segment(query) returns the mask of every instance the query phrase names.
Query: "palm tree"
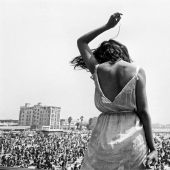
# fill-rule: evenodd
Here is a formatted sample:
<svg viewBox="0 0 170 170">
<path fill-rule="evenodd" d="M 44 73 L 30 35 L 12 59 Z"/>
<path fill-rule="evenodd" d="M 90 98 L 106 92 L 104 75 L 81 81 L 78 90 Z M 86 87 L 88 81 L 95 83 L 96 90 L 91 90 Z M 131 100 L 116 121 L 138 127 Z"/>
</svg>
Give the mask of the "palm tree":
<svg viewBox="0 0 170 170">
<path fill-rule="evenodd" d="M 69 117 L 68 120 L 69 125 L 69 129 L 70 129 L 70 125 L 72 120 L 72 117 Z"/>
<path fill-rule="evenodd" d="M 81 123 L 80 131 L 82 128 L 82 122 L 84 117 L 82 116 L 80 117 Z"/>
</svg>

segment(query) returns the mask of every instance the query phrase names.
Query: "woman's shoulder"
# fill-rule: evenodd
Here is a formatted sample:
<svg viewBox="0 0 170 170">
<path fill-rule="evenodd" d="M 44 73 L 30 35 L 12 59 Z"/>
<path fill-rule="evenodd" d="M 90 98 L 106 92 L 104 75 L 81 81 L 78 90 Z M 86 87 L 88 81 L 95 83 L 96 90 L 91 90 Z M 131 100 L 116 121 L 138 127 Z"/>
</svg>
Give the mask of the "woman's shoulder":
<svg viewBox="0 0 170 170">
<path fill-rule="evenodd" d="M 130 63 L 123 60 L 121 60 L 119 61 L 114 64 L 109 64 L 109 62 L 106 62 L 101 64 L 97 64 L 96 66 L 101 69 L 106 69 L 106 70 L 110 69 L 114 69 L 113 70 L 117 68 L 123 68 L 121 67 L 126 68 L 136 68 L 137 66 L 134 62 Z"/>
<path fill-rule="evenodd" d="M 137 67 L 134 63 L 130 63 L 122 60 L 122 61 L 119 62 L 115 68 L 116 72 L 117 75 L 121 76 L 122 75 L 123 76 L 136 74 L 135 73 Z"/>
<path fill-rule="evenodd" d="M 130 81 L 135 75 L 138 79 L 138 73 L 141 68 L 142 70 L 142 68 L 134 63 L 129 63 L 122 61 L 124 62 L 121 62 L 118 64 L 116 73 L 119 84 L 122 84 L 123 85 Z"/>
<path fill-rule="evenodd" d="M 133 76 L 137 73 L 139 73 L 141 75 L 145 75 L 145 73 L 144 69 L 140 66 L 133 62 L 131 63 L 130 63 L 122 60 L 118 62 L 113 65 L 110 65 L 107 61 L 106 63 L 98 64 L 96 66 L 97 69 L 95 70 L 99 70 L 98 72 L 102 74 L 103 73 L 107 75 L 116 75 L 120 77 L 126 77 Z"/>
<path fill-rule="evenodd" d="M 146 75 L 145 70 L 141 67 L 139 67 L 138 74 L 138 78 L 141 80 L 146 80 Z"/>
</svg>

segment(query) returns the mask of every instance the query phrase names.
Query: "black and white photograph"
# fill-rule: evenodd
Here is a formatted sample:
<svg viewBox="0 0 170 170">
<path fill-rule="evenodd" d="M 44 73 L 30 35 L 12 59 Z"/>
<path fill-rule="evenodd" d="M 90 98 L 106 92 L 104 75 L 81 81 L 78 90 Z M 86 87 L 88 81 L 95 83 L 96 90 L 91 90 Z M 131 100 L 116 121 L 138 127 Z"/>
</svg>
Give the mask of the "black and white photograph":
<svg viewBox="0 0 170 170">
<path fill-rule="evenodd" d="M 13 169 L 24 170 L 30 169 L 53 170 L 170 170 L 170 110 L 169 106 L 170 90 L 170 46 L 170 0 L 106 0 L 102 1 L 96 0 L 87 1 L 83 0 L 0 0 L 0 122 L 0 170 L 9 170 Z"/>
</svg>

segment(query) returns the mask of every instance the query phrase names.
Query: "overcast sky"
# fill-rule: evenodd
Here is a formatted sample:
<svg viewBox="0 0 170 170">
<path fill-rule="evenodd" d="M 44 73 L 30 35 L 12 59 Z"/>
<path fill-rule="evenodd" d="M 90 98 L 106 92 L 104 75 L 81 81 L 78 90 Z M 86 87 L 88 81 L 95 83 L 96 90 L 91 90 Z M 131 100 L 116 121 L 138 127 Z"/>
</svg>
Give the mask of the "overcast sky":
<svg viewBox="0 0 170 170">
<path fill-rule="evenodd" d="M 0 75 L 1 79 L 0 84 L 0 119 L 18 119 L 20 107 L 25 105 L 25 103 L 29 103 L 33 106 L 40 102 L 44 105 L 61 107 L 61 118 L 67 118 L 71 115 L 75 120 L 83 116 L 87 120 L 91 117 L 97 116 L 101 113 L 94 107 L 94 83 L 89 72 L 83 71 L 76 71 L 70 66 L 69 61 L 79 54 L 76 43 L 77 39 L 82 35 L 106 23 L 111 15 L 116 12 L 123 12 L 119 36 L 115 39 L 126 45 L 132 58 L 139 66 L 144 68 L 147 76 L 147 92 L 149 108 L 153 123 L 161 123 L 166 124 L 170 123 L 170 75 L 170 46 L 170 0 L 103 0 L 105 1 L 94 0 L 88 1 L 82 0 L 0 0 Z M 119 26 L 116 27 L 104 33 L 95 39 L 90 45 L 91 49 L 97 47 L 102 41 L 107 40 L 115 36 L 119 30 Z"/>
</svg>

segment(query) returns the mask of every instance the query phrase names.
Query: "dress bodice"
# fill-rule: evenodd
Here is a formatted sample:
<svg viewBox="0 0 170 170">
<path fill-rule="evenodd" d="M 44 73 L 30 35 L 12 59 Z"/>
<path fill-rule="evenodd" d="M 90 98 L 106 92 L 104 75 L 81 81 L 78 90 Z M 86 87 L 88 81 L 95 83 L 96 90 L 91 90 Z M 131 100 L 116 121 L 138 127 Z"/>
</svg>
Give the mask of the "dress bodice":
<svg viewBox="0 0 170 170">
<path fill-rule="evenodd" d="M 97 71 L 98 67 L 98 65 L 96 65 L 94 75 L 93 73 L 93 77 L 95 85 L 95 105 L 98 110 L 102 112 L 109 112 L 126 111 L 135 111 L 137 110 L 136 105 L 136 100 L 135 91 L 136 83 L 138 79 L 138 78 L 137 74 L 139 69 L 138 65 L 136 68 L 136 72 L 135 76 L 130 79 L 130 80 L 124 87 L 121 91 L 115 98 L 113 102 L 110 101 L 103 93 L 99 83 Z"/>
</svg>

